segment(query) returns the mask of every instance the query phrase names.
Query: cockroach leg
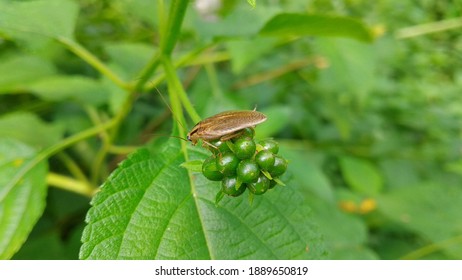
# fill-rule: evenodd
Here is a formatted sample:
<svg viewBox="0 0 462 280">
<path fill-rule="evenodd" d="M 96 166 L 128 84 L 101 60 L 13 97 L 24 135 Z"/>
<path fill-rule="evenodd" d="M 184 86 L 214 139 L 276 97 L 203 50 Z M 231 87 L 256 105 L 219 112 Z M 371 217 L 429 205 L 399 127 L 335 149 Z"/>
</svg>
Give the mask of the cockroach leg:
<svg viewBox="0 0 462 280">
<path fill-rule="evenodd" d="M 218 147 L 214 145 L 209 142 L 202 139 L 202 143 L 203 143 L 202 145 L 203 147 L 208 146 L 218 151 L 219 151 L 219 148 Z"/>
</svg>

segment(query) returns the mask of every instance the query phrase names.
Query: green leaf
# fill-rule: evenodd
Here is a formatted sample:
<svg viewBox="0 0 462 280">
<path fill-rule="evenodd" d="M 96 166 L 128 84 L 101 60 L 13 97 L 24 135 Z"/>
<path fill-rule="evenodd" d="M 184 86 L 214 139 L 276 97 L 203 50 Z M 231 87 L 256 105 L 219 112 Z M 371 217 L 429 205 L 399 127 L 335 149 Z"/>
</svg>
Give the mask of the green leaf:
<svg viewBox="0 0 462 280">
<path fill-rule="evenodd" d="M 355 100 L 354 97 L 362 104 L 370 92 L 377 88 L 376 79 L 377 56 L 373 46 L 365 43 L 343 38 L 320 38 L 316 43 L 316 52 L 325 57 L 330 62 L 328 67 L 319 72 L 319 84 L 324 89 L 339 93 L 341 93 L 341 97 L 344 103 L 350 100 Z M 331 82 L 335 79 L 335 83 Z"/>
<path fill-rule="evenodd" d="M 264 55 L 272 51 L 277 43 L 278 43 L 278 39 L 265 37 L 255 37 L 255 38 L 243 40 L 233 40 L 225 43 L 231 57 L 232 69 L 235 74 L 238 74 L 245 70 L 247 66 Z"/>
<path fill-rule="evenodd" d="M 273 178 L 273 179 L 278 185 L 283 186 L 284 186 L 285 188 L 286 184 L 278 178 Z"/>
<path fill-rule="evenodd" d="M 50 146 L 58 142 L 62 135 L 61 129 L 56 126 L 51 125 L 44 122 L 36 116 L 30 113 L 25 113 L 19 112 L 6 115 L 0 116 L 0 138 L 13 138 L 33 147 L 40 149 Z"/>
<path fill-rule="evenodd" d="M 206 21 L 199 17 L 196 18 L 194 24 L 195 25 L 194 30 L 198 33 L 199 37 L 206 41 L 212 38 L 235 37 L 256 35 L 265 23 L 268 20 L 281 10 L 273 5 L 267 6 L 261 6 L 257 9 L 251 9 L 246 5 L 236 7 L 233 12 L 220 19 L 215 22 Z"/>
<path fill-rule="evenodd" d="M 323 246 L 310 220 L 310 211 L 294 188 L 276 188 L 262 196 L 255 198 L 253 205 L 249 205 L 245 195 L 235 198 L 226 197 L 216 206 L 215 197 L 220 188 L 218 183 L 206 180 L 202 175 L 194 175 L 194 181 L 190 181 L 190 177 L 185 169 L 178 166 L 185 160 L 177 141 L 169 141 L 163 146 L 157 148 L 152 152 L 142 148 L 127 158 L 110 177 L 93 200 L 87 219 L 88 224 L 84 231 L 80 259 L 317 259 L 324 253 Z M 190 154 L 193 160 L 205 158 L 204 150 L 199 148 L 191 149 Z"/>
<path fill-rule="evenodd" d="M 12 57 L 5 59 L 0 64 L 0 94 L 5 93 L 24 91 L 26 85 L 41 78 L 49 76 L 55 73 L 56 71 L 50 61 L 28 55 L 19 55 L 21 56 Z"/>
<path fill-rule="evenodd" d="M 192 172 L 201 172 L 202 170 L 202 168 L 203 160 L 190 160 L 192 161 L 187 161 L 179 165 L 184 168 Z"/>
<path fill-rule="evenodd" d="M 345 156 L 339 159 L 340 167 L 345 180 L 348 184 L 351 189 L 357 192 L 368 195 L 373 195 L 378 193 L 382 190 L 383 186 L 383 179 L 381 174 L 375 165 L 370 162 L 363 159 Z"/>
<path fill-rule="evenodd" d="M 390 219 L 411 230 L 423 237 L 423 238 L 432 242 L 431 249 L 420 255 L 414 254 L 417 258 L 422 258 L 429 254 L 440 251 L 444 251 L 456 259 L 462 259 L 462 244 L 461 240 L 462 232 L 462 211 L 460 211 L 460 205 L 462 205 L 462 189 L 458 186 L 446 186 L 431 183 L 422 185 L 397 189 L 387 194 L 381 195 L 378 199 L 379 210 Z"/>
<path fill-rule="evenodd" d="M 260 32 L 260 34 L 270 36 L 325 36 L 346 37 L 356 39 L 361 41 L 370 42 L 373 38 L 371 33 L 365 25 L 358 20 L 350 17 L 336 16 L 317 14 L 307 15 L 309 14 L 282 13 L 277 15 L 267 22 Z"/>
<path fill-rule="evenodd" d="M 90 105 L 100 105 L 106 103 L 109 97 L 109 93 L 105 86 L 99 81 L 83 76 L 52 76 L 40 80 L 28 86 L 28 89 L 41 98 L 48 101 L 54 101 L 73 100 L 80 103 Z"/>
<path fill-rule="evenodd" d="M 17 40 L 31 46 L 36 47 L 41 46 L 51 39 L 64 38 L 73 39 L 74 26 L 78 15 L 78 6 L 74 1 L 64 0 L 42 0 L 40 1 L 14 1 L 0 2 L 1 17 L 0 18 L 0 32 L 14 40 Z"/>
<path fill-rule="evenodd" d="M 46 184 L 45 179 L 47 172 L 47 163 L 43 161 L 32 168 L 27 168 L 28 164 L 33 160 L 36 154 L 34 149 L 16 140 L 4 138 L 0 139 L 0 259 L 9 259 L 20 247 L 24 243 L 33 227 L 41 215 L 45 207 L 46 189 Z"/>
</svg>

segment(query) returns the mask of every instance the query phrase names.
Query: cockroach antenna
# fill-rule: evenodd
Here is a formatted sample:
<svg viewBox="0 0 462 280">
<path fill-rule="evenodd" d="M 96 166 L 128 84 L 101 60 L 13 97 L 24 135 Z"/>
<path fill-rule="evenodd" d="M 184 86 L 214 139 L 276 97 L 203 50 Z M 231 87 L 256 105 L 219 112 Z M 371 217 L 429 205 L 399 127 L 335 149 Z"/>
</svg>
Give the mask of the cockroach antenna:
<svg viewBox="0 0 462 280">
<path fill-rule="evenodd" d="M 158 94 L 172 114 L 173 119 L 185 130 L 187 130 L 183 124 L 182 124 L 180 120 L 178 120 L 174 114 L 172 109 L 163 95 L 157 87 L 154 87 Z M 179 136 L 169 135 L 172 137 L 180 139 L 187 141 L 189 140 L 187 139 Z"/>
</svg>

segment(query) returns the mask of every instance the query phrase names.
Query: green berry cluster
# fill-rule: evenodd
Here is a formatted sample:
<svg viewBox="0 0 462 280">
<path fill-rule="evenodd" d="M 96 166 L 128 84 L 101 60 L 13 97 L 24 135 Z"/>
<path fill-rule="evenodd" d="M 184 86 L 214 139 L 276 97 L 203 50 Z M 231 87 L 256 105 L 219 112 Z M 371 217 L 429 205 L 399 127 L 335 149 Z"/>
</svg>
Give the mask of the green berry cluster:
<svg viewBox="0 0 462 280">
<path fill-rule="evenodd" d="M 288 163 L 284 158 L 278 155 L 279 147 L 278 143 L 273 140 L 263 140 L 257 143 L 254 140 L 254 130 L 251 128 L 245 128 L 239 136 L 227 141 L 218 140 L 210 143 L 209 149 L 213 154 L 202 163 L 202 174 L 211 181 L 222 181 L 222 187 L 219 195 L 225 194 L 229 196 L 237 197 L 244 193 L 247 188 L 252 194 L 260 195 L 273 188 L 278 184 L 284 184 L 277 178 L 286 172 Z"/>
</svg>

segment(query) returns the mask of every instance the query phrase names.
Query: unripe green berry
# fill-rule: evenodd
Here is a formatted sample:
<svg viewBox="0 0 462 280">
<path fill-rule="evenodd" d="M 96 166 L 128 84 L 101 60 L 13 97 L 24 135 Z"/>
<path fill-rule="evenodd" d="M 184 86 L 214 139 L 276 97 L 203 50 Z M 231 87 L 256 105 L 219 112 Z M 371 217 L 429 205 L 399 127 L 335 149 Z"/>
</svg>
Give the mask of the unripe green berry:
<svg viewBox="0 0 462 280">
<path fill-rule="evenodd" d="M 272 177 L 276 177 L 281 175 L 284 174 L 287 169 L 288 162 L 283 158 L 279 156 L 275 156 L 275 161 L 273 166 L 269 171 L 269 172 Z"/>
<path fill-rule="evenodd" d="M 231 177 L 227 177 L 223 178 L 222 183 L 222 192 L 230 196 L 236 197 L 240 195 L 245 191 L 246 187 L 246 185 L 242 183 L 238 189 L 236 189 L 237 180 L 235 176 Z"/>
<path fill-rule="evenodd" d="M 250 158 L 254 155 L 256 150 L 256 146 L 255 142 L 251 139 L 245 138 L 239 138 L 234 144 L 234 151 L 236 155 L 239 159 L 246 159 Z"/>
<path fill-rule="evenodd" d="M 242 129 L 242 134 L 238 137 L 240 138 L 244 138 L 253 139 L 255 134 L 255 130 L 253 128 L 249 127 Z"/>
<path fill-rule="evenodd" d="M 230 152 L 226 152 L 222 154 L 217 156 L 216 162 L 218 171 L 222 173 L 224 176 L 228 176 L 235 175 L 236 173 L 236 169 L 239 163 L 239 160 L 234 153 Z"/>
<path fill-rule="evenodd" d="M 264 175 L 262 174 L 261 173 L 256 182 L 248 183 L 248 187 L 251 192 L 257 195 L 263 194 L 264 193 L 269 189 L 270 185 L 270 180 Z"/>
<path fill-rule="evenodd" d="M 229 147 L 226 142 L 227 141 L 216 140 L 209 143 L 214 146 L 215 147 L 208 147 L 211 152 L 215 154 L 223 153 L 231 151 Z"/>
<path fill-rule="evenodd" d="M 262 150 L 256 154 L 255 159 L 260 168 L 267 171 L 273 168 L 275 161 L 275 157 L 272 152 L 266 150 Z"/>
<path fill-rule="evenodd" d="M 277 154 L 279 150 L 279 146 L 277 142 L 271 139 L 267 139 L 259 142 L 259 143 L 263 148 L 265 150 L 269 151 L 274 154 L 276 155 Z"/>
<path fill-rule="evenodd" d="M 210 180 L 215 181 L 219 181 L 223 179 L 223 174 L 218 171 L 216 163 L 216 159 L 213 155 L 204 161 L 202 165 L 202 172 L 205 177 Z"/>
<path fill-rule="evenodd" d="M 260 169 L 255 161 L 248 159 L 244 160 L 243 160 L 238 164 L 237 171 L 237 175 L 240 181 L 244 183 L 248 183 L 253 182 L 257 180 L 260 174 Z"/>
</svg>

